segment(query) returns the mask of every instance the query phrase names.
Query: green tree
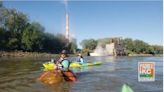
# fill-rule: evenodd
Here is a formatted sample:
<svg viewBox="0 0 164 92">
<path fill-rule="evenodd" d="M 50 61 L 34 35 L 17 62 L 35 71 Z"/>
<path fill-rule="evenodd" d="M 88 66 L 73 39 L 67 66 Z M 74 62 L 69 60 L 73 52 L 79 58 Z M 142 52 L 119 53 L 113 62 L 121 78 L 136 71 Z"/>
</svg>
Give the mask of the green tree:
<svg viewBox="0 0 164 92">
<path fill-rule="evenodd" d="M 26 28 L 23 33 L 22 38 L 22 42 L 24 50 L 31 51 L 38 51 L 42 50 L 43 45 L 42 42 L 43 41 L 42 37 L 44 29 L 39 23 L 34 22 Z"/>
<path fill-rule="evenodd" d="M 131 52 L 134 51 L 135 47 L 134 49 L 134 43 L 132 39 L 130 38 L 125 38 L 123 41 L 123 43 L 126 49 Z"/>
<path fill-rule="evenodd" d="M 154 48 L 154 53 L 157 54 L 163 54 L 163 46 L 156 45 L 152 45 L 153 50 Z"/>
<path fill-rule="evenodd" d="M 53 35 L 49 33 L 45 33 L 43 37 L 44 38 L 43 43 L 43 45 L 44 51 L 54 53 L 59 53 L 63 50 L 61 49 L 65 49 L 67 46 L 67 41 L 68 43 L 67 39 L 65 39 L 64 35 L 60 34 Z"/>
<path fill-rule="evenodd" d="M 6 43 L 5 36 L 5 32 L 3 28 L 0 28 L 0 50 L 5 50 L 6 45 L 5 41 Z"/>
<path fill-rule="evenodd" d="M 0 1 L 0 8 L 3 7 L 3 3 L 4 2 Z"/>
<path fill-rule="evenodd" d="M 134 43 L 134 51 L 138 54 L 142 53 L 145 54 L 146 54 L 146 50 L 148 49 L 149 45 L 146 43 L 140 40 L 135 40 Z"/>
<path fill-rule="evenodd" d="M 2 3 L 0 1 L 0 50 L 12 51 L 15 50 L 34 51 L 43 52 L 41 51 L 48 52 L 59 53 L 63 49 L 67 48 L 69 51 L 69 52 L 73 53 L 76 49 L 77 48 L 76 41 L 74 43 L 74 41 L 70 43 L 65 37 L 64 35 L 60 34 L 52 35 L 54 34 L 46 33 L 44 31 L 44 27 L 41 27 L 43 26 L 36 22 L 34 22 L 30 23 L 28 18 L 27 15 L 14 9 L 8 9 L 4 7 L 2 7 Z"/>
<path fill-rule="evenodd" d="M 149 45 L 147 49 L 146 48 L 146 53 L 149 54 L 150 54 L 154 55 L 155 53 L 155 51 L 153 47 Z"/>
<path fill-rule="evenodd" d="M 26 15 L 22 13 L 17 11 L 14 9 L 0 8 L 0 26 L 5 32 L 5 34 L 3 34 L 7 37 L 5 37 L 6 41 L 6 45 L 9 51 L 10 50 L 20 50 L 21 48 L 21 36 L 23 31 L 26 27 L 28 22 L 28 19 Z"/>
<path fill-rule="evenodd" d="M 87 39 L 89 40 L 84 40 L 79 44 L 85 49 L 94 50 L 96 47 L 98 42 L 96 40 L 92 39 Z"/>
</svg>

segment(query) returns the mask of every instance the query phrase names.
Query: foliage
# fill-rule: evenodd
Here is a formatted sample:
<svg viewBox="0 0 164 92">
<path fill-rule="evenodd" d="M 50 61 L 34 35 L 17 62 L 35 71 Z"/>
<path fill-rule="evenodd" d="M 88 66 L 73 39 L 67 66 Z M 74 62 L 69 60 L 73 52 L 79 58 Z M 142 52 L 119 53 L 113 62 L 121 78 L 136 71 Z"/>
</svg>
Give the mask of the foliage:
<svg viewBox="0 0 164 92">
<path fill-rule="evenodd" d="M 162 46 L 154 45 L 150 45 L 147 43 L 140 40 L 133 40 L 130 38 L 125 38 L 123 41 L 123 43 L 125 47 L 129 54 L 134 54 L 132 53 L 141 54 L 154 54 L 152 55 L 157 54 L 163 54 L 163 50 Z"/>
<path fill-rule="evenodd" d="M 97 45 L 97 41 L 93 39 L 87 39 L 89 40 L 84 40 L 80 43 L 84 49 L 88 49 L 93 50 L 95 49 Z"/>
<path fill-rule="evenodd" d="M 163 54 L 163 46 L 156 45 L 152 45 L 153 50 L 154 54 Z"/>
<path fill-rule="evenodd" d="M 41 28 L 43 27 L 38 23 L 33 23 L 27 27 L 23 32 L 22 37 L 22 42 L 23 46 L 22 44 L 24 50 L 31 51 L 38 51 L 42 50 L 42 39 L 43 41 L 42 36 L 44 29 L 45 28 Z"/>
<path fill-rule="evenodd" d="M 0 7 L 3 7 L 3 4 L 1 0 L 0 3 Z"/>
<path fill-rule="evenodd" d="M 158 45 L 150 45 L 147 43 L 141 40 L 134 40 L 130 38 L 124 38 L 126 39 L 122 39 L 120 43 L 123 44 L 123 45 L 126 49 L 126 53 L 131 54 L 154 54 L 152 55 L 157 54 L 163 54 L 163 47 Z M 97 41 L 93 39 L 86 39 L 81 42 L 81 44 L 83 48 L 82 52 L 83 50 L 83 52 L 86 51 L 93 51 L 97 45 L 97 42 L 99 42 L 99 44 L 103 47 L 105 47 L 105 45 L 110 43 L 112 42 L 117 43 L 117 40 L 112 38 L 105 38 L 103 39 L 98 39 Z"/>
<path fill-rule="evenodd" d="M 0 50 L 7 51 L 21 50 L 25 51 L 36 52 L 45 52 L 58 53 L 63 49 L 67 48 L 68 49 L 70 53 L 74 53 L 76 51 L 77 47 L 76 43 L 76 39 L 73 40 L 75 41 L 70 42 L 63 36 L 65 35 L 59 34 L 53 35 L 49 33 L 45 33 L 44 31 L 44 27 L 40 24 L 38 22 L 34 22 L 30 23 L 28 18 L 25 14 L 14 9 L 8 9 L 4 7 L 1 7 L 0 10 Z"/>
</svg>

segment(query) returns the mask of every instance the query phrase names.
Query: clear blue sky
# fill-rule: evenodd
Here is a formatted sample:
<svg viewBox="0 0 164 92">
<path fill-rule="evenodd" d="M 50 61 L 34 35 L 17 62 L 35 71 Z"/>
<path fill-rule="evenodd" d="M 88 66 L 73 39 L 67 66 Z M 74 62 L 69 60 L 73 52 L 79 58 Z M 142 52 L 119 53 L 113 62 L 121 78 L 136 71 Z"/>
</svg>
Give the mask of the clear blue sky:
<svg viewBox="0 0 164 92">
<path fill-rule="evenodd" d="M 151 1 L 145 0 L 147 1 L 84 1 L 74 1 L 68 2 L 68 8 L 70 20 L 69 22 L 70 24 L 70 32 L 76 37 L 78 44 L 84 39 L 93 38 L 95 39 L 109 37 L 116 37 L 120 36 L 126 38 L 124 37 L 129 37 L 133 39 L 139 39 L 149 43 L 150 44 L 157 44 L 162 45 L 163 36 L 162 23 L 162 16 L 163 18 L 162 11 L 163 13 L 162 6 L 162 1 Z M 60 1 L 9 1 L 5 1 L 3 5 L 9 8 L 15 8 L 20 11 L 23 12 L 28 15 L 30 21 L 35 21 L 39 22 L 44 26 L 46 30 L 45 29 L 46 32 L 55 33 L 64 33 L 65 31 L 65 11 L 64 2 Z"/>
</svg>

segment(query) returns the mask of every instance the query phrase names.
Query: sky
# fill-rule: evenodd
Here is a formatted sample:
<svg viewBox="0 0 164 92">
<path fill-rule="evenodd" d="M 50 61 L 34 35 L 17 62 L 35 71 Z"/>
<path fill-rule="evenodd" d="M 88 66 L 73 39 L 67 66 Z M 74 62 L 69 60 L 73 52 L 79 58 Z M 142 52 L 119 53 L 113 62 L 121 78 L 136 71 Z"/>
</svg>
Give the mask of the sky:
<svg viewBox="0 0 164 92">
<path fill-rule="evenodd" d="M 77 39 L 78 47 L 82 47 L 79 44 L 82 40 L 91 38 L 96 39 L 114 37 L 119 37 L 137 39 L 142 40 L 150 44 L 155 45 L 153 44 L 162 45 L 163 41 L 163 32 L 162 28 L 163 24 L 163 14 L 162 1 L 158 0 L 158 1 L 149 0 L 141 1 L 134 1 L 136 0 L 130 1 L 119 0 L 115 1 L 110 0 L 108 1 L 96 1 L 90 0 L 92 1 L 68 1 L 67 4 L 67 8 L 69 15 L 69 30 L 72 36 L 76 38 Z M 14 8 L 28 15 L 30 22 L 34 21 L 38 22 L 45 27 L 45 31 L 53 34 L 60 33 L 64 33 L 65 31 L 65 2 L 63 1 L 4 1 L 3 3 L 5 7 L 10 8 Z"/>
</svg>

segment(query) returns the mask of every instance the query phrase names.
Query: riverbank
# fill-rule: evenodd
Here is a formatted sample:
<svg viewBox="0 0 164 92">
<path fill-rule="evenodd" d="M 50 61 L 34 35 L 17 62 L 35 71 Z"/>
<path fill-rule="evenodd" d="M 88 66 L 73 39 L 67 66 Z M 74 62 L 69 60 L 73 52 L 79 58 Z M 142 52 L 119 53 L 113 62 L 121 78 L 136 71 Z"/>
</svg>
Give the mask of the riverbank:
<svg viewBox="0 0 164 92">
<path fill-rule="evenodd" d="M 0 51 L 0 57 L 46 57 L 44 58 L 56 57 L 60 55 L 58 54 L 48 53 L 34 52 L 28 52 L 16 51 L 10 52 L 4 51 Z M 154 54 L 156 55 L 148 54 L 130 54 L 127 56 L 154 56 L 163 57 L 163 54 Z M 75 54 L 69 54 L 69 56 L 78 56 Z"/>
<path fill-rule="evenodd" d="M 59 55 L 57 54 L 47 53 L 33 52 L 28 52 L 16 51 L 12 52 L 0 51 L 0 57 L 55 57 Z"/>
<path fill-rule="evenodd" d="M 157 54 L 153 55 L 151 54 L 130 54 L 127 56 L 154 56 L 163 57 L 163 54 Z"/>
</svg>

